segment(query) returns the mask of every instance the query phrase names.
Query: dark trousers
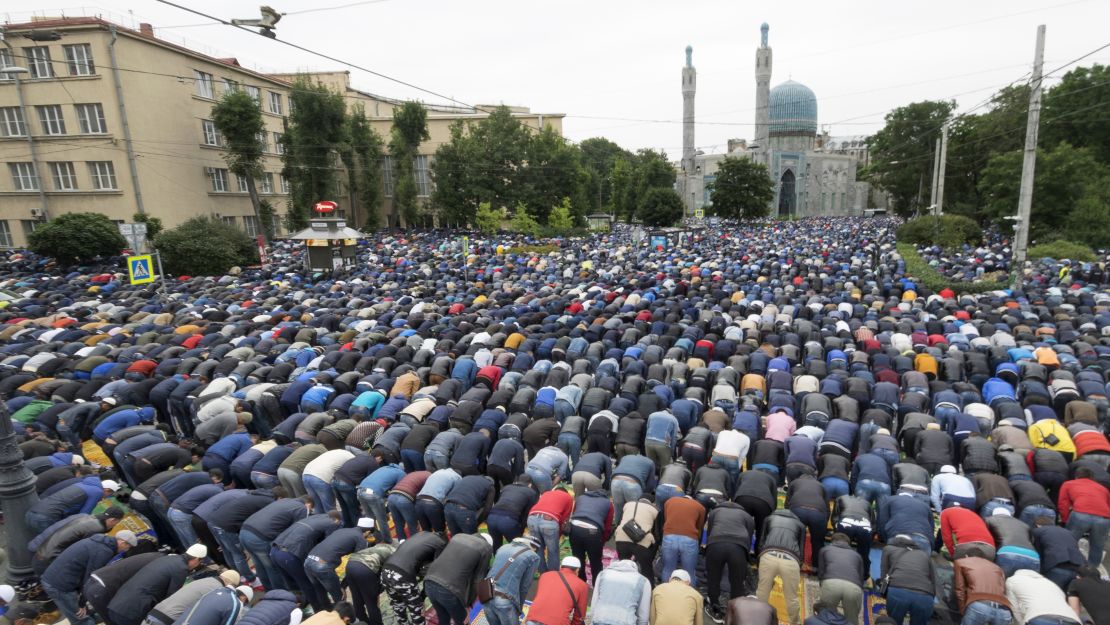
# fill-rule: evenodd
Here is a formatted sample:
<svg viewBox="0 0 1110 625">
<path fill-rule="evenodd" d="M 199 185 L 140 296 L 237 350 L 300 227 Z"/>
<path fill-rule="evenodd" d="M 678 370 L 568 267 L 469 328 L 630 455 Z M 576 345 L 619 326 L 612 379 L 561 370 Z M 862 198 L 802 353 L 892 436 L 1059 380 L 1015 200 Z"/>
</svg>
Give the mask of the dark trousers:
<svg viewBox="0 0 1110 625">
<path fill-rule="evenodd" d="M 421 529 L 425 531 L 436 531 L 442 533 L 446 531 L 446 522 L 444 512 L 443 504 L 431 498 L 417 498 L 415 505 L 415 509 L 418 523 Z"/>
<path fill-rule="evenodd" d="M 498 492 L 505 486 L 514 482 L 516 477 L 510 469 L 506 467 L 495 465 L 487 465 L 486 472 L 487 476 L 494 480 Z"/>
<path fill-rule="evenodd" d="M 572 554 L 585 564 L 587 557 L 591 571 L 592 579 L 596 580 L 602 569 L 602 562 L 604 539 L 602 531 L 596 528 L 587 528 L 576 525 L 572 522 L 570 526 L 569 537 Z M 579 577 L 586 582 L 585 565 L 579 569 Z"/>
<path fill-rule="evenodd" d="M 816 567 L 820 550 L 823 548 L 828 527 L 828 511 L 815 508 L 800 507 L 790 509 L 806 526 L 809 532 L 811 548 L 811 566 Z"/>
<path fill-rule="evenodd" d="M 402 464 L 407 474 L 408 473 L 425 470 L 425 465 L 423 452 L 413 449 L 401 449 Z"/>
<path fill-rule="evenodd" d="M 361 515 L 361 508 L 357 498 L 357 488 L 351 484 L 337 480 L 332 480 L 332 487 L 339 505 L 344 527 L 355 527 L 358 519 Z"/>
<path fill-rule="evenodd" d="M 379 575 L 361 562 L 350 562 L 346 569 L 345 583 L 350 590 L 355 611 L 356 618 L 370 625 L 382 625 L 383 621 L 379 605 L 379 601 L 382 588 Z"/>
<path fill-rule="evenodd" d="M 752 540 L 758 545 L 760 534 L 765 519 L 773 512 L 774 508 L 761 499 L 745 495 L 736 498 L 736 502 L 750 514 L 752 515 L 755 523 L 755 534 Z"/>
<path fill-rule="evenodd" d="M 522 522 L 518 519 L 508 514 L 501 513 L 494 511 L 489 516 L 487 520 L 487 524 L 489 532 L 494 542 L 494 550 L 498 549 L 504 542 L 513 540 L 523 534 L 524 527 Z"/>
<path fill-rule="evenodd" d="M 465 605 L 453 592 L 433 581 L 426 580 L 424 586 L 427 595 L 438 618 L 439 625 L 465 625 L 469 606 Z"/>
<path fill-rule="evenodd" d="M 871 574 L 871 568 L 870 553 L 873 539 L 870 524 L 864 525 L 855 520 L 847 519 L 839 522 L 835 525 L 834 531 L 843 533 L 848 536 L 863 560 L 865 575 L 869 577 Z"/>
<path fill-rule="evenodd" d="M 191 523 L 199 541 L 207 547 L 208 553 L 208 557 L 228 568 L 233 568 L 233 563 L 229 558 L 225 558 L 221 550 L 219 545 L 206 522 L 194 514 Z"/>
<path fill-rule="evenodd" d="M 640 574 L 644 576 L 654 588 L 655 582 L 656 584 L 653 564 L 657 546 L 654 542 L 649 548 L 635 543 L 621 541 L 616 543 L 616 550 L 620 559 L 633 559 L 639 568 Z"/>
<path fill-rule="evenodd" d="M 720 606 L 721 584 L 723 569 L 727 566 L 729 579 L 729 600 L 745 595 L 745 583 L 748 566 L 748 553 L 746 547 L 735 543 L 719 542 L 708 545 L 706 549 L 706 570 L 708 582 L 710 605 Z"/>
<path fill-rule="evenodd" d="M 86 603 L 100 619 L 109 625 L 115 625 L 108 615 L 108 605 L 111 601 L 112 597 L 107 588 L 103 584 L 91 578 L 86 581 L 84 588 L 84 595 Z"/>
<path fill-rule="evenodd" d="M 323 605 L 323 600 L 316 593 L 316 589 L 305 573 L 303 560 L 286 551 L 275 548 L 271 548 L 270 557 L 286 578 L 287 583 L 292 591 L 299 591 L 302 598 L 302 605 Z"/>
<path fill-rule="evenodd" d="M 448 528 L 452 536 L 463 533 L 470 534 L 478 533 L 477 532 L 480 521 L 478 512 L 463 507 L 454 503 L 449 503 L 444 505 L 444 513 Z"/>
</svg>

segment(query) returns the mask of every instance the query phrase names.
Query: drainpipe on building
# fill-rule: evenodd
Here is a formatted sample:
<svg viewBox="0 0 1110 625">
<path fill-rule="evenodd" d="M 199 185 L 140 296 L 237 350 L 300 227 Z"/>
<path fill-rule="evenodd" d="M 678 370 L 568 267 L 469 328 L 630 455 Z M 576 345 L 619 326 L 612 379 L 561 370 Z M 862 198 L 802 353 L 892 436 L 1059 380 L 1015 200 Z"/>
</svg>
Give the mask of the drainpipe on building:
<svg viewBox="0 0 1110 625">
<path fill-rule="evenodd" d="M 43 170 L 41 169 L 37 153 L 37 147 L 31 131 L 30 117 L 27 111 L 22 84 L 19 73 L 12 73 L 16 88 L 20 113 L 25 125 L 26 137 L 37 182 L 38 194 L 44 219 L 49 219 L 49 212 L 48 199 L 45 192 Z M 12 46 L 2 31 L 0 31 L 0 38 L 7 49 L 11 59 L 15 59 L 15 52 Z"/>
<path fill-rule="evenodd" d="M 128 119 L 125 105 L 121 79 L 117 58 L 115 46 L 118 37 L 116 25 L 110 25 L 111 39 L 109 45 L 109 50 L 116 93 L 126 149 L 131 180 L 133 186 L 137 210 L 138 214 L 145 214 L 144 206 L 137 168 L 137 163 L 134 151 Z"/>
</svg>

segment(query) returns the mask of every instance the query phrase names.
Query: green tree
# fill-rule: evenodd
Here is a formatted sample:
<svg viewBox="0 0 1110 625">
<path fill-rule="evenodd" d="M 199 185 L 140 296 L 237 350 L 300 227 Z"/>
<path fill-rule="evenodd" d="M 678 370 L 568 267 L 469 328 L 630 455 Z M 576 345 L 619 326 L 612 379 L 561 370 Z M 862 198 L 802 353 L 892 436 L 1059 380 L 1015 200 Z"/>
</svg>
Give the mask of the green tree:
<svg viewBox="0 0 1110 625">
<path fill-rule="evenodd" d="M 352 213 L 352 222 L 356 227 L 379 228 L 379 217 L 378 210 L 382 197 L 380 169 L 382 159 L 383 139 L 370 125 L 366 117 L 363 105 L 360 101 L 346 117 L 345 138 L 339 149 L 340 156 L 347 170 L 347 185 Z M 360 207 L 366 216 L 360 220 Z"/>
<path fill-rule="evenodd" d="M 176 228 L 161 233 L 154 241 L 154 245 L 161 255 L 165 270 L 170 274 L 181 275 L 217 275 L 225 273 L 233 266 L 248 264 L 257 261 L 257 249 L 249 237 L 241 230 L 214 218 L 205 216 L 192 218 Z"/>
<path fill-rule="evenodd" d="M 299 230 L 307 227 L 310 208 L 318 201 L 332 199 L 337 191 L 337 179 L 334 155 L 344 138 L 346 107 L 343 97 L 305 76 L 297 76 L 290 92 L 290 113 L 286 120 L 284 139 L 283 174 L 289 182 L 291 192 L 286 224 L 290 230 Z"/>
<path fill-rule="evenodd" d="M 589 202 L 589 208 L 591 212 L 602 210 L 612 205 L 613 197 L 613 185 L 612 176 L 614 168 L 618 160 L 629 160 L 633 157 L 632 153 L 607 139 L 598 137 L 584 140 L 579 144 L 582 155 L 582 164 L 589 174 L 586 191 Z"/>
<path fill-rule="evenodd" d="M 680 197 L 672 188 L 654 187 L 646 190 L 640 201 L 638 214 L 643 223 L 648 226 L 657 227 L 673 226 L 683 216 L 684 206 Z"/>
<path fill-rule="evenodd" d="M 1083 67 L 1077 68 L 1065 74 L 1061 82 L 1045 93 L 1042 117 L 1041 147 L 1052 147 L 1065 142 L 1077 147 L 1090 147 L 1101 162 L 1110 163 L 1110 124 L 1106 123 L 1104 114 L 1101 109 L 1110 99 L 1110 66 L 1096 64 L 1089 68 Z"/>
<path fill-rule="evenodd" d="M 872 163 L 863 173 L 863 177 L 869 179 L 890 194 L 895 212 L 901 215 L 907 215 L 927 207 L 928 191 L 932 182 L 932 157 L 942 124 L 948 119 L 955 108 L 955 102 L 931 101 L 921 101 L 897 108 L 885 116 L 885 126 L 868 140 Z"/>
<path fill-rule="evenodd" d="M 145 224 L 147 226 L 146 237 L 149 240 L 153 240 L 163 229 L 163 224 L 160 218 L 151 216 L 146 213 L 135 213 L 132 217 L 133 222 Z"/>
<path fill-rule="evenodd" d="M 548 125 L 541 130 L 527 138 L 525 153 L 526 166 L 519 174 L 524 190 L 523 202 L 530 208 L 534 217 L 541 223 L 547 223 L 549 210 L 560 203 L 562 198 L 572 198 L 571 211 L 576 221 L 583 222 L 588 202 L 585 198 L 585 185 L 589 177 L 581 165 L 580 149 L 569 143 Z"/>
<path fill-rule="evenodd" d="M 265 133 L 265 127 L 259 103 L 251 95 L 237 89 L 226 91 L 222 99 L 213 106 L 211 114 L 216 128 L 223 137 L 226 150 L 224 157 L 231 172 L 245 178 L 254 216 L 261 223 L 260 210 L 260 201 L 254 179 L 262 173 L 261 161 L 265 147 L 259 137 Z"/>
<path fill-rule="evenodd" d="M 474 227 L 481 232 L 485 234 L 494 234 L 500 230 L 502 221 L 502 214 L 500 210 L 492 208 L 489 202 L 481 202 L 478 207 L 474 219 Z"/>
<path fill-rule="evenodd" d="M 634 202 L 633 183 L 633 170 L 630 160 L 623 158 L 618 158 L 614 163 L 610 177 L 611 190 L 610 195 L 611 208 L 617 219 L 623 219 L 630 223 L 635 215 L 636 209 Z"/>
<path fill-rule="evenodd" d="M 118 255 L 128 245 L 115 223 L 106 216 L 98 213 L 66 213 L 58 216 L 35 229 L 28 237 L 29 249 L 36 253 L 53 257 L 61 264 L 65 265 Z"/>
<path fill-rule="evenodd" d="M 558 234 L 565 234 L 572 230 L 575 225 L 571 209 L 571 201 L 569 197 L 564 197 L 562 202 L 551 210 L 548 217 L 548 225 L 551 230 Z"/>
<path fill-rule="evenodd" d="M 715 181 L 711 185 L 713 214 L 730 219 L 755 219 L 767 216 L 774 194 L 774 185 L 771 180 L 766 166 L 746 158 L 730 158 L 723 159 L 720 163 Z"/>
<path fill-rule="evenodd" d="M 632 190 L 630 199 L 632 206 L 640 206 L 650 189 L 658 188 L 673 189 L 676 179 L 676 172 L 664 153 L 648 149 L 644 149 L 637 152 L 634 161 Z"/>
<path fill-rule="evenodd" d="M 260 203 L 259 212 L 261 223 L 261 227 L 264 232 L 267 241 L 272 240 L 275 234 L 275 222 L 276 212 L 271 202 L 267 199 L 263 199 Z"/>
<path fill-rule="evenodd" d="M 415 178 L 414 161 L 420 143 L 430 138 L 427 125 L 427 111 L 419 102 L 409 101 L 394 111 L 393 124 L 389 144 L 389 149 L 395 171 L 394 184 L 393 208 L 390 227 L 399 227 L 402 215 L 406 224 L 411 226 L 418 218 L 417 187 Z"/>
<path fill-rule="evenodd" d="M 1092 148 L 1076 148 L 1067 143 L 1061 143 L 1052 148 L 1038 150 L 1034 184 L 1032 212 L 1030 224 L 1032 238 L 1064 237 L 1097 245 L 1098 232 L 1105 223 L 1087 221 L 1100 215 L 1098 204 L 1107 197 L 1103 190 L 1110 179 L 1110 166 L 1099 162 Z M 1004 217 L 1016 214 L 1023 156 L 1021 149 L 993 156 L 981 175 L 980 189 L 986 200 L 985 213 L 992 222 L 1003 223 Z M 1072 219 L 1073 210 L 1080 207 L 1084 210 Z"/>
<path fill-rule="evenodd" d="M 532 216 L 527 207 L 523 204 L 518 204 L 513 213 L 510 223 L 513 232 L 535 236 L 539 235 L 540 227 L 539 222 Z"/>
</svg>

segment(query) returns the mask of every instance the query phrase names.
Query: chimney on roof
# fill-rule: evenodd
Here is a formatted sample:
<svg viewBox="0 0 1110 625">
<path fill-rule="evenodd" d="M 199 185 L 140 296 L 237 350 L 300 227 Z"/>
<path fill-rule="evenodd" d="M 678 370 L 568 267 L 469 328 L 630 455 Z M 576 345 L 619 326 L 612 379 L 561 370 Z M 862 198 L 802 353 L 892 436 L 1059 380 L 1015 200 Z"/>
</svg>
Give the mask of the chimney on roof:
<svg viewBox="0 0 1110 625">
<path fill-rule="evenodd" d="M 153 26 L 149 23 L 140 23 L 140 31 L 141 35 L 151 38 L 155 37 Z"/>
</svg>

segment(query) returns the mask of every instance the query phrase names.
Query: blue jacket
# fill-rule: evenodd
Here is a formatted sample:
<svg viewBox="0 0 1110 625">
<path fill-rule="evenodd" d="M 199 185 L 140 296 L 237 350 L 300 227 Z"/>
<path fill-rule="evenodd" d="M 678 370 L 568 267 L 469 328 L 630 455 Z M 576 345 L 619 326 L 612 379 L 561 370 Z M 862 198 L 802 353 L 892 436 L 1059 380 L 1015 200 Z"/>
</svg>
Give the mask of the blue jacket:
<svg viewBox="0 0 1110 625">
<path fill-rule="evenodd" d="M 509 597 L 519 609 L 532 584 L 534 575 L 539 566 L 540 556 L 525 544 L 514 541 L 502 546 L 496 553 L 489 570 L 490 577 L 500 574 L 495 584 L 496 590 L 509 596 Z M 513 562 L 508 562 L 511 557 Z"/>
<path fill-rule="evenodd" d="M 645 456 L 637 454 L 632 455 L 627 455 L 622 458 L 613 472 L 613 476 L 624 475 L 633 477 L 639 481 L 642 487 L 646 490 L 650 490 L 654 489 L 655 475 L 656 468 L 654 462 Z"/>
<path fill-rule="evenodd" d="M 117 553 L 117 540 L 104 534 L 97 534 L 76 542 L 68 547 L 48 566 L 41 579 L 43 583 L 62 591 L 79 591 L 92 573 L 106 565 Z"/>
<path fill-rule="evenodd" d="M 218 457 L 230 462 L 252 447 L 254 443 L 251 441 L 250 434 L 246 432 L 239 432 L 223 438 L 218 441 L 208 448 L 206 454 L 210 454 Z"/>
<path fill-rule="evenodd" d="M 362 480 L 358 486 L 359 490 L 366 489 L 370 489 L 376 495 L 380 497 L 384 500 L 387 492 L 394 487 L 399 480 L 405 476 L 405 470 L 398 464 L 387 464 L 381 466 L 373 471 Z"/>
<path fill-rule="evenodd" d="M 36 502 L 30 509 L 31 510 L 56 520 L 72 514 L 86 514 L 90 513 L 103 496 L 103 487 L 100 479 L 96 476 L 86 476 L 74 484 Z"/>
<path fill-rule="evenodd" d="M 93 436 L 102 440 L 109 438 L 112 434 L 124 428 L 134 426 L 139 424 L 141 420 L 138 410 L 122 410 L 107 417 L 98 424 L 93 430 Z"/>
<path fill-rule="evenodd" d="M 232 588 L 222 587 L 207 593 L 188 610 L 175 620 L 173 625 L 182 625 L 186 623 L 190 625 L 234 625 L 238 619 L 243 606 L 236 591 Z"/>
<path fill-rule="evenodd" d="M 438 501 L 443 502 L 455 483 L 462 479 L 461 475 L 453 469 L 448 468 L 435 471 L 431 474 L 418 494 L 418 496 L 430 496 Z"/>
<path fill-rule="evenodd" d="M 853 490 L 858 481 L 862 479 L 867 479 L 876 480 L 887 484 L 891 483 L 890 465 L 881 456 L 871 453 L 866 453 L 857 456 L 853 463 L 850 484 Z"/>
<path fill-rule="evenodd" d="M 889 540 L 899 534 L 920 534 L 930 538 L 934 535 L 934 531 L 930 503 L 911 495 L 895 495 L 883 499 L 879 506 L 878 524 L 881 536 L 884 540 Z"/>
<path fill-rule="evenodd" d="M 678 420 L 671 413 L 662 411 L 652 413 L 648 418 L 645 434 L 645 439 L 648 441 L 660 442 L 674 449 L 677 439 L 679 435 L 680 427 Z"/>
<path fill-rule="evenodd" d="M 241 619 L 237 625 L 289 625 L 291 612 L 299 607 L 297 601 L 293 594 L 285 590 L 271 590 L 266 592 L 260 601 Z"/>
</svg>

